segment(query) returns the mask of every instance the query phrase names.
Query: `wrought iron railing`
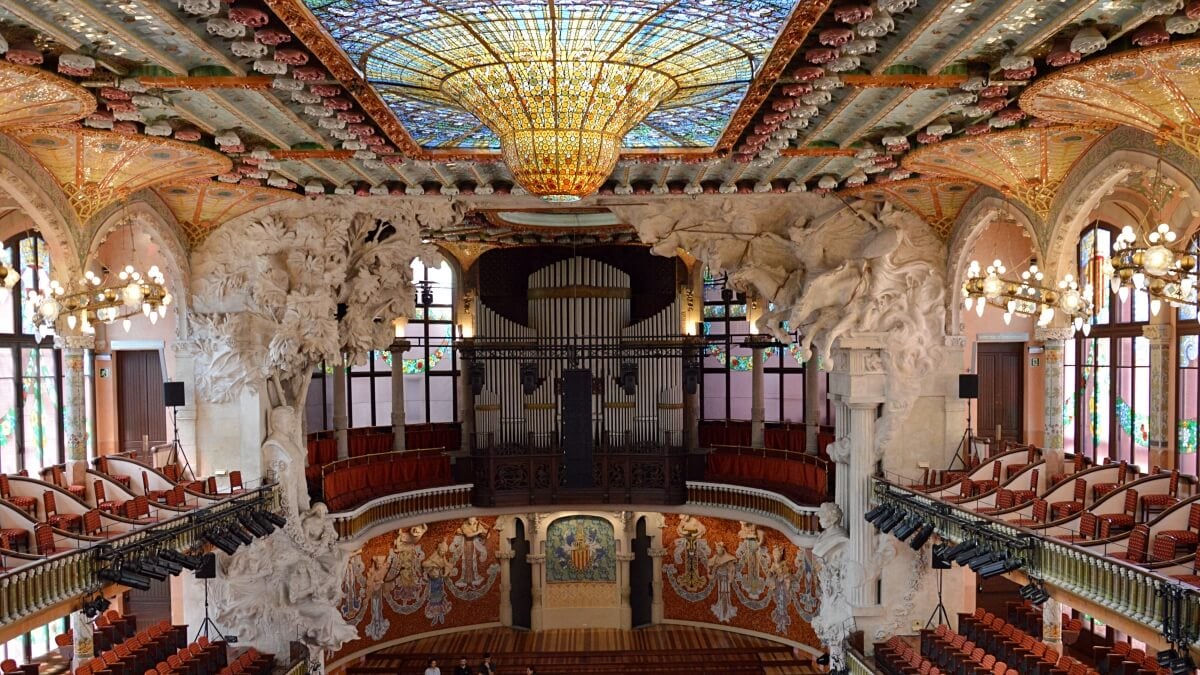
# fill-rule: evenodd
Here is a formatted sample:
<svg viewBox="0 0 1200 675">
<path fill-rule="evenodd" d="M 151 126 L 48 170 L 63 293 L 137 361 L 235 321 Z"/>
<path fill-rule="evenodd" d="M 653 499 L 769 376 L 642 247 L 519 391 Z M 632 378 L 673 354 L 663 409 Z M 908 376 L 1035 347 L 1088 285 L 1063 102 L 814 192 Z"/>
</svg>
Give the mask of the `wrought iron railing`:
<svg viewBox="0 0 1200 675">
<path fill-rule="evenodd" d="M 98 589 L 102 585 L 96 573 L 108 564 L 103 557 L 106 552 L 152 543 L 156 550 L 172 549 L 182 551 L 202 543 L 201 536 L 207 524 L 220 518 L 228 512 L 247 508 L 253 504 L 273 511 L 277 509 L 277 492 L 273 484 L 226 498 L 207 507 L 149 525 L 120 536 L 101 540 L 86 548 L 74 548 L 15 569 L 0 576 L 0 625 L 6 625 Z"/>
<path fill-rule="evenodd" d="M 1107 557 L 1101 552 L 1044 536 L 998 519 L 974 512 L 877 477 L 875 487 L 878 502 L 898 504 L 918 513 L 934 525 L 934 531 L 944 540 L 955 543 L 967 540 L 990 542 L 1021 542 L 1022 571 L 1028 576 L 1084 599 L 1171 638 L 1193 644 L 1200 635 L 1200 590 L 1154 572 L 1114 558 Z"/>
</svg>

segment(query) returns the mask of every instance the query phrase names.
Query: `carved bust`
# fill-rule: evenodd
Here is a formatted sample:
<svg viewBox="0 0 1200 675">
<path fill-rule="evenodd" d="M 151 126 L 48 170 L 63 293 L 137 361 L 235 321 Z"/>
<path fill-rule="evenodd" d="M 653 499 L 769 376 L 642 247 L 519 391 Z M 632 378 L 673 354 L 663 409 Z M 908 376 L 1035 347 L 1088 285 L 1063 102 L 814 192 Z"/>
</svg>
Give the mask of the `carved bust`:
<svg viewBox="0 0 1200 675">
<path fill-rule="evenodd" d="M 843 513 L 839 505 L 833 502 L 826 502 L 821 505 L 819 513 L 819 519 L 822 530 L 813 548 L 813 555 L 826 561 L 831 558 L 834 552 L 849 540 L 847 529 L 842 525 Z"/>
</svg>

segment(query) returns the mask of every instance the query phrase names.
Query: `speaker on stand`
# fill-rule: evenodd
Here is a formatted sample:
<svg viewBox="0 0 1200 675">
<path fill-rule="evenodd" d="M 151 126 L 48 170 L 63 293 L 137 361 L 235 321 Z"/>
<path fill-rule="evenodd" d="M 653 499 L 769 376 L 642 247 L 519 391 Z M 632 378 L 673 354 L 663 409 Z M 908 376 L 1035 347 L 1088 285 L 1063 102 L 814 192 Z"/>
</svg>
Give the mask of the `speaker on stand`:
<svg viewBox="0 0 1200 675">
<path fill-rule="evenodd" d="M 185 387 L 183 382 L 164 382 L 164 405 L 172 409 L 173 434 L 172 449 L 168 464 L 179 464 L 181 460 L 185 470 L 180 472 L 180 477 L 189 477 L 194 480 L 196 478 L 186 454 L 183 452 L 178 433 L 177 414 L 177 407 L 186 405 Z"/>
<path fill-rule="evenodd" d="M 974 373 L 959 374 L 958 391 L 959 398 L 967 401 L 966 411 L 967 419 L 966 429 L 949 467 L 953 470 L 955 461 L 961 462 L 963 470 L 970 468 L 973 454 L 973 434 L 971 410 L 971 401 L 978 399 L 979 389 L 979 375 Z"/>
</svg>

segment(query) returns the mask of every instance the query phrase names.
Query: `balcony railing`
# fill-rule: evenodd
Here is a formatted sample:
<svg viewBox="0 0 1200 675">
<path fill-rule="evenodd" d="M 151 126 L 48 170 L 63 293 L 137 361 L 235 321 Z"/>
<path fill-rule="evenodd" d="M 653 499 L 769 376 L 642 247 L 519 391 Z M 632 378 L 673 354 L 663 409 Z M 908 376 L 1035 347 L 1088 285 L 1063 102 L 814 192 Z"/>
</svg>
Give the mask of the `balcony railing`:
<svg viewBox="0 0 1200 675">
<path fill-rule="evenodd" d="M 107 564 L 101 555 L 101 551 L 125 548 L 152 542 L 155 550 L 171 549 L 181 551 L 202 543 L 203 524 L 219 518 L 228 511 L 246 508 L 252 503 L 273 511 L 277 509 L 277 492 L 274 485 L 268 485 L 221 500 L 206 508 L 158 522 L 117 537 L 99 540 L 92 547 L 71 549 L 21 567 L 0 577 L 0 625 L 6 625 L 94 590 L 99 582 L 97 572 Z"/>
<path fill-rule="evenodd" d="M 907 506 L 933 524 L 936 532 L 942 539 L 956 543 L 966 540 L 993 542 L 998 550 L 1003 543 L 1021 542 L 1024 574 L 1123 616 L 1156 632 L 1186 638 L 1189 643 L 1196 641 L 1200 627 L 1200 590 L 1133 564 L 1107 557 L 1090 549 L 1043 536 L 992 517 L 963 509 L 957 506 L 877 477 L 875 489 L 879 501 Z"/>
<path fill-rule="evenodd" d="M 718 508 L 746 512 L 770 519 L 798 536 L 816 536 L 820 531 L 817 507 L 801 506 L 784 496 L 770 491 L 734 485 L 688 481 L 687 486 L 687 506 Z"/>
<path fill-rule="evenodd" d="M 468 508 L 472 507 L 471 498 L 474 486 L 470 484 L 459 484 L 400 493 L 376 499 L 354 510 L 330 514 L 339 537 L 343 540 L 352 539 L 378 524 L 409 517 Z"/>
</svg>

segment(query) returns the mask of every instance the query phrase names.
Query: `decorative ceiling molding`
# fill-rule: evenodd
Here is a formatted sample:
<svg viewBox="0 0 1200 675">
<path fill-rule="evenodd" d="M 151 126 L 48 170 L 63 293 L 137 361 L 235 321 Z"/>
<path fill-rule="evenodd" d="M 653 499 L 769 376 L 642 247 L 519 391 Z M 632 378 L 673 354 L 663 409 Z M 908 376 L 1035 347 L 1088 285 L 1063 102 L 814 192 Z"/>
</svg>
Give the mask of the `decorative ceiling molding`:
<svg viewBox="0 0 1200 675">
<path fill-rule="evenodd" d="M 932 177 L 914 179 L 864 186 L 841 191 L 843 194 L 879 202 L 889 201 L 901 205 L 925 220 L 941 241 L 947 241 L 956 220 L 963 206 L 978 187 L 977 183 L 962 180 Z"/>
<path fill-rule="evenodd" d="M 1200 41 L 1194 40 L 1115 54 L 1065 68 L 1034 83 L 1020 98 L 1020 107 L 1032 115 L 1059 122 L 1073 124 L 1111 123 L 1133 127 L 1180 145 L 1200 158 Z"/>
<path fill-rule="evenodd" d="M 181 227 L 190 247 L 194 248 L 200 244 L 221 224 L 259 208 L 287 200 L 302 199 L 297 193 L 265 187 L 255 187 L 208 182 L 165 185 L 154 190 L 171 210 Z"/>
<path fill-rule="evenodd" d="M 102 131 L 52 127 L 48 128 L 19 128 L 8 131 L 54 178 L 67 197 L 80 222 L 84 223 L 107 206 L 138 190 L 158 184 L 205 178 L 229 171 L 233 164 L 228 157 L 202 147 L 167 139 Z"/>
<path fill-rule="evenodd" d="M 1058 189 L 1077 160 L 1104 135 L 1105 131 L 1089 128 L 1056 126 L 1023 129 L 959 138 L 918 148 L 902 160 L 904 168 L 919 173 L 963 179 L 991 186 L 1025 204 L 1044 221 L 1049 215 Z"/>
<path fill-rule="evenodd" d="M 43 70 L 0 60 L 0 128 L 24 126 L 46 126 L 76 121 L 94 112 L 96 108 L 96 99 L 86 90 L 71 82 Z"/>
</svg>

